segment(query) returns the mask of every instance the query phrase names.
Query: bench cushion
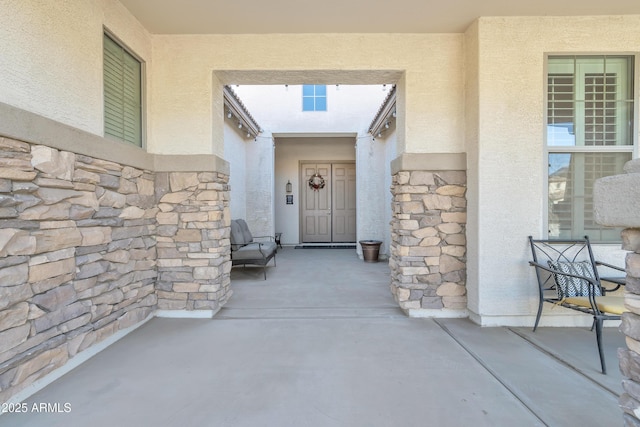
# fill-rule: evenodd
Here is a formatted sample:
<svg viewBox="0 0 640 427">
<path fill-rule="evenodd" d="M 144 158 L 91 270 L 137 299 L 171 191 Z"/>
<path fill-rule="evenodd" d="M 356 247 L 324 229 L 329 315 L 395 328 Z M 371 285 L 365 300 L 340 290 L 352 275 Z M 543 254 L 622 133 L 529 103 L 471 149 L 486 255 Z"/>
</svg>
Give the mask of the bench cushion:
<svg viewBox="0 0 640 427">
<path fill-rule="evenodd" d="M 256 261 L 263 260 L 265 256 L 268 260 L 276 250 L 277 246 L 274 242 L 270 242 L 260 243 L 254 242 L 240 248 L 234 251 L 233 256 L 233 261 L 250 260 Z"/>
<path fill-rule="evenodd" d="M 628 310 L 624 304 L 624 296 L 601 296 L 596 298 L 596 303 L 600 312 L 620 315 Z M 588 297 L 569 297 L 563 301 L 567 303 L 577 305 L 582 307 L 591 308 L 591 305 Z"/>
</svg>

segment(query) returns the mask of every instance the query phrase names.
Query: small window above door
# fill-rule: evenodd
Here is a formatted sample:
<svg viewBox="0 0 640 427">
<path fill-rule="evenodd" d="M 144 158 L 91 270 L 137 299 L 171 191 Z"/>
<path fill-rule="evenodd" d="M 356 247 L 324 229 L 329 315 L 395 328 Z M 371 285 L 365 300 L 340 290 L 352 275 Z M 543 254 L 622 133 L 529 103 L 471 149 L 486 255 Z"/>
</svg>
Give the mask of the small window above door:
<svg viewBox="0 0 640 427">
<path fill-rule="evenodd" d="M 303 111 L 327 111 L 327 92 L 326 85 L 303 85 L 302 90 Z"/>
</svg>

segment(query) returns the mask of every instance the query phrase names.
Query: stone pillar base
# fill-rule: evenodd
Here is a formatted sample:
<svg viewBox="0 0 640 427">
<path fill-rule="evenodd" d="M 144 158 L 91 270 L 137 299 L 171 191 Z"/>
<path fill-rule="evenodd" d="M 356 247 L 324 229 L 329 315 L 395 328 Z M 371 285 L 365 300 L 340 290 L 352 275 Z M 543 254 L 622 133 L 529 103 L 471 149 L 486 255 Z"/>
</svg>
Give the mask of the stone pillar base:
<svg viewBox="0 0 640 427">
<path fill-rule="evenodd" d="M 158 310 L 204 310 L 215 313 L 231 297 L 230 280 L 231 261 L 230 260 L 228 176 L 217 172 L 170 172 L 156 174 L 156 192 L 159 199 L 157 221 L 158 280 L 156 287 L 158 294 Z"/>
<path fill-rule="evenodd" d="M 457 317 L 467 308 L 466 291 L 466 240 L 465 236 L 466 214 L 466 173 L 462 171 L 401 171 L 394 174 L 392 183 L 393 207 L 390 266 L 391 270 L 391 290 L 400 307 L 408 314 L 447 314 Z"/>
</svg>

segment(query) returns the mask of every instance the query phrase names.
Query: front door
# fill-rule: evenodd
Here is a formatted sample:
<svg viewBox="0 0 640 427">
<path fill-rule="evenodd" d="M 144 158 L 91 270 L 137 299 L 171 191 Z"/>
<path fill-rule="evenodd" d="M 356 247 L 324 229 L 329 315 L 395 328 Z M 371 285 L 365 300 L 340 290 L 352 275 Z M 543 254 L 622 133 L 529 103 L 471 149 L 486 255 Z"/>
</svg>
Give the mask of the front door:
<svg viewBox="0 0 640 427">
<path fill-rule="evenodd" d="M 332 164 L 332 242 L 355 242 L 356 236 L 356 173 L 355 164 Z"/>
<path fill-rule="evenodd" d="M 355 176 L 355 163 L 303 163 L 301 169 L 301 177 L 303 185 L 302 209 L 301 214 L 302 242 L 309 243 L 355 242 L 355 228 L 356 223 L 355 194 L 356 185 Z M 311 180 L 314 186 L 310 185 Z"/>
</svg>

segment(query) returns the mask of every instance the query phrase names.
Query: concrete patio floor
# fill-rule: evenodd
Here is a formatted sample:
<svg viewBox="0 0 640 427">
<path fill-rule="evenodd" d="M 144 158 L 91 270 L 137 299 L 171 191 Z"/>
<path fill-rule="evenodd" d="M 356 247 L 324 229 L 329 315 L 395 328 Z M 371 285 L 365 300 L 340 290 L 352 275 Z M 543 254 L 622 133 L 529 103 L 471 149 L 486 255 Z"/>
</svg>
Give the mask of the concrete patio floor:
<svg viewBox="0 0 640 427">
<path fill-rule="evenodd" d="M 30 409 L 34 403 L 70 403 L 70 413 L 46 413 L 6 414 L 0 417 L 0 426 L 440 426 L 622 426 L 622 413 L 617 404 L 622 379 L 617 366 L 616 348 L 624 346 L 624 338 L 617 328 L 606 328 L 605 337 L 609 375 L 600 375 L 595 336 L 586 328 L 541 328 L 534 335 L 528 328 L 481 328 L 466 319 L 411 319 L 404 316 L 391 298 L 387 263 L 365 263 L 357 259 L 354 249 L 280 249 L 276 267 L 269 267 L 265 282 L 260 268 L 232 269 L 233 299 L 212 319 L 153 319 L 25 401 Z"/>
</svg>

